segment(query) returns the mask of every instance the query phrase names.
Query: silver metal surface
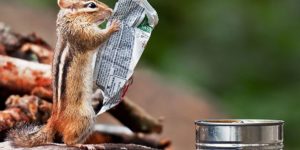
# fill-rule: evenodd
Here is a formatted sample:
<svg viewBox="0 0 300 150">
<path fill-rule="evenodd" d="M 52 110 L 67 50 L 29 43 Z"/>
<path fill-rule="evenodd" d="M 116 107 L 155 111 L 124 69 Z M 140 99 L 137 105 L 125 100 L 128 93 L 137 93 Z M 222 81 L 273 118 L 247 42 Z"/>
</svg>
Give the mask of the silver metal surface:
<svg viewBox="0 0 300 150">
<path fill-rule="evenodd" d="M 216 119 L 212 120 L 200 120 L 195 122 L 196 128 L 196 150 L 210 150 L 215 149 L 219 150 L 226 149 L 226 150 L 231 149 L 271 150 L 279 150 L 283 149 L 283 126 L 284 122 L 279 120 L 250 120 L 244 119 L 236 120 L 238 119 L 223 120 L 219 120 Z"/>
</svg>

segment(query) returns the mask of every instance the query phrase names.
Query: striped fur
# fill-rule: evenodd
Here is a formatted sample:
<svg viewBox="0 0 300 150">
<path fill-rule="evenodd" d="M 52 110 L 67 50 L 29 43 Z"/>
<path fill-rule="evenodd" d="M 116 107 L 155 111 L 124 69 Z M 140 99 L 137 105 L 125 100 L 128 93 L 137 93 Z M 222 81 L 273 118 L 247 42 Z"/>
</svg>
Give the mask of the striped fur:
<svg viewBox="0 0 300 150">
<path fill-rule="evenodd" d="M 58 0 L 58 3 L 61 9 L 58 15 L 57 24 L 57 32 L 58 38 L 52 65 L 53 91 L 53 105 L 52 114 L 47 123 L 47 124 L 37 129 L 35 127 L 25 128 L 21 128 L 17 130 L 12 130 L 9 134 L 10 139 L 14 145 L 24 147 L 31 147 L 51 143 L 55 135 L 61 135 L 65 144 L 69 145 L 76 145 L 84 142 L 91 132 L 93 127 L 95 115 L 91 102 L 92 90 L 93 83 L 92 80 L 92 57 L 96 48 L 108 38 L 112 34 L 119 29 L 119 23 L 115 21 L 106 29 L 101 30 L 97 26 L 99 22 L 109 17 L 112 12 L 106 5 L 95 0 Z M 92 2 L 96 4 L 98 8 L 86 8 L 87 4 Z"/>
<path fill-rule="evenodd" d="M 71 145 L 84 142 L 92 130 L 95 113 L 93 110 L 91 102 L 93 80 L 92 67 L 92 57 L 97 47 L 102 43 L 113 33 L 118 30 L 119 26 L 117 22 L 115 22 L 107 29 L 102 30 L 97 27 L 98 18 L 106 18 L 111 13 L 111 9 L 101 3 L 96 2 L 99 6 L 97 11 L 93 11 L 84 9 L 78 9 L 78 11 L 71 11 L 67 9 L 62 9 L 59 14 L 57 22 L 58 38 L 60 41 L 56 49 L 53 65 L 53 74 L 55 95 L 54 98 L 56 102 L 55 110 L 50 120 L 55 127 L 58 133 L 62 134 L 65 143 Z M 91 1 L 82 1 L 84 5 Z M 72 6 L 83 6 L 78 3 Z"/>
</svg>

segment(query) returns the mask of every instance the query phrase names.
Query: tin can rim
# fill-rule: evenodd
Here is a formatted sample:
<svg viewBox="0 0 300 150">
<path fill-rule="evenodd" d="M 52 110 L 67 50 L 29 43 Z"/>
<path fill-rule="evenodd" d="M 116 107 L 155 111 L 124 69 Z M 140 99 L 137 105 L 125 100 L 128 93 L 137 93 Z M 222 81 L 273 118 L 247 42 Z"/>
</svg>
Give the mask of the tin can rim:
<svg viewBox="0 0 300 150">
<path fill-rule="evenodd" d="M 201 120 L 196 120 L 195 123 L 196 125 L 215 126 L 264 126 L 279 125 L 283 125 L 285 121 L 281 120 L 263 119 L 199 119 Z"/>
</svg>

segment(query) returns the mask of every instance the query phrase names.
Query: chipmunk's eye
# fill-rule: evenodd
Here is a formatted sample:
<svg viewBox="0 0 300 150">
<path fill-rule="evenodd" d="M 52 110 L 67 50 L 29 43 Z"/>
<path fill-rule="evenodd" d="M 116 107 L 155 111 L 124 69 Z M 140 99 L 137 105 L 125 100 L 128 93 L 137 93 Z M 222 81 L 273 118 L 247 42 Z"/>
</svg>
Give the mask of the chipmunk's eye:
<svg viewBox="0 0 300 150">
<path fill-rule="evenodd" d="M 93 8 L 97 8 L 97 5 L 93 2 L 86 4 L 86 6 L 84 7 L 95 9 Z"/>
</svg>

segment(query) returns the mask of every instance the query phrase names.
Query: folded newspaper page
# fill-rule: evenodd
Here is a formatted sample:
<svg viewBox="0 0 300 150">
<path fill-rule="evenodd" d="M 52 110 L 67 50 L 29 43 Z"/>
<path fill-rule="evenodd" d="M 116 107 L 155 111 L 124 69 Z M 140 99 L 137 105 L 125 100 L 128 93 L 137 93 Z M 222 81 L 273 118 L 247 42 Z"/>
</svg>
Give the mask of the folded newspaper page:
<svg viewBox="0 0 300 150">
<path fill-rule="evenodd" d="M 148 2 L 147 0 L 119 0 L 116 5 L 112 16 L 108 22 L 108 26 L 114 19 L 120 20 L 121 24 L 121 29 L 110 37 L 105 43 L 100 46 L 99 54 L 97 54 L 94 72 L 94 76 L 97 86 L 102 90 L 103 98 L 103 106 L 97 115 L 99 115 L 115 106 L 121 102 L 121 98 L 124 91 L 129 81 L 133 74 L 135 68 L 146 46 L 152 32 L 154 28 L 158 22 L 158 17 L 157 13 L 153 8 Z"/>
</svg>

